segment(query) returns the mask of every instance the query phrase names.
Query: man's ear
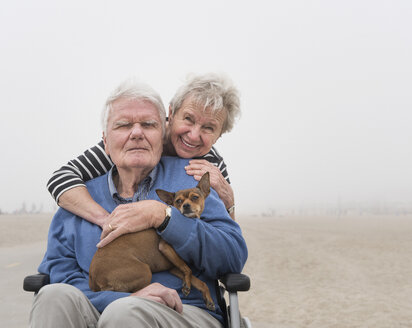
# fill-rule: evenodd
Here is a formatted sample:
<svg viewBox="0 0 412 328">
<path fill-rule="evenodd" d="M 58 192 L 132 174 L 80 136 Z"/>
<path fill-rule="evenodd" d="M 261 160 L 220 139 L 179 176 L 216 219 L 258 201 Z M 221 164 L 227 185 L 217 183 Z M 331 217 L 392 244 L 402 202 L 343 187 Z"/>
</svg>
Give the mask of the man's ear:
<svg viewBox="0 0 412 328">
<path fill-rule="evenodd" d="M 198 188 L 204 193 L 205 197 L 205 198 L 209 195 L 210 191 L 210 181 L 209 172 L 206 172 L 201 178 L 197 186 L 197 188 Z"/>
<path fill-rule="evenodd" d="M 156 192 L 160 199 L 164 202 L 169 205 L 173 205 L 174 197 L 175 199 L 175 193 L 174 193 L 159 189 L 156 189 Z"/>
<path fill-rule="evenodd" d="M 107 142 L 106 137 L 104 132 L 103 131 L 102 136 L 104 144 L 105 151 L 108 156 L 110 156 L 107 145 Z"/>
</svg>

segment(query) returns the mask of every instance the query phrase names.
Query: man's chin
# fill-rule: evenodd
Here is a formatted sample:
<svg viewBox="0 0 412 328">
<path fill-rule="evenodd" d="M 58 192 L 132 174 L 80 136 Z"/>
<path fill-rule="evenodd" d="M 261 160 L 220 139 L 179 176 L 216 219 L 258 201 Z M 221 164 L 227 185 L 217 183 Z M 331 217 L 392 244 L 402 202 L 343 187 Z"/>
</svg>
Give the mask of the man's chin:
<svg viewBox="0 0 412 328">
<path fill-rule="evenodd" d="M 141 158 L 143 159 L 132 159 L 124 161 L 120 167 L 123 169 L 127 170 L 134 169 L 142 169 L 147 168 L 153 166 L 153 165 L 152 161 L 149 161 L 146 159 Z"/>
</svg>

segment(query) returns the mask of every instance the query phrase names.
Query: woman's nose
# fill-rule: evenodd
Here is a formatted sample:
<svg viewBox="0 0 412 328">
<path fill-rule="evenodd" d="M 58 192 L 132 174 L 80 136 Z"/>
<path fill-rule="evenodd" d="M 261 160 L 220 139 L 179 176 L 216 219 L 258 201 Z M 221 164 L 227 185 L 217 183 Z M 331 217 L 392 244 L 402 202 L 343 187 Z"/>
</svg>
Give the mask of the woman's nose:
<svg viewBox="0 0 412 328">
<path fill-rule="evenodd" d="M 189 132 L 189 136 L 193 141 L 197 141 L 199 140 L 201 135 L 201 131 L 199 126 L 193 126 Z"/>
</svg>

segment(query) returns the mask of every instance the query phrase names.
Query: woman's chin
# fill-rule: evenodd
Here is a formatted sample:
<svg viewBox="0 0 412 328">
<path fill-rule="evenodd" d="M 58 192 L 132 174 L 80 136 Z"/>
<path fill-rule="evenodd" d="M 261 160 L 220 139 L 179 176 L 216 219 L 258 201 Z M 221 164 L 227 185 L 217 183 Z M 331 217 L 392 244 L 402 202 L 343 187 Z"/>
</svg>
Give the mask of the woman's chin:
<svg viewBox="0 0 412 328">
<path fill-rule="evenodd" d="M 197 155 L 189 152 L 189 153 L 185 151 L 177 151 L 176 153 L 178 157 L 183 158 L 187 158 L 185 159 L 197 157 Z"/>
</svg>

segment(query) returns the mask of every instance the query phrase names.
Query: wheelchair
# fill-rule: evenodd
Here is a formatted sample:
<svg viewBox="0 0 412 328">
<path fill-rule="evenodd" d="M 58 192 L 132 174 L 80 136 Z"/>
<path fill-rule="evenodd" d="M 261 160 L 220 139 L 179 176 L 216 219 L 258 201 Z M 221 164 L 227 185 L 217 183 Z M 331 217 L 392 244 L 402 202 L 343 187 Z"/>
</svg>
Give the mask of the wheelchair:
<svg viewBox="0 0 412 328">
<path fill-rule="evenodd" d="M 216 293 L 219 306 L 224 314 L 225 328 L 251 328 L 252 326 L 250 320 L 245 317 L 242 318 L 239 311 L 238 292 L 244 291 L 248 291 L 250 287 L 250 279 L 247 275 L 230 273 L 224 276 L 216 282 Z M 40 273 L 31 275 L 25 277 L 23 283 L 23 288 L 25 291 L 37 293 L 42 287 L 50 283 L 49 275 Z M 225 298 L 225 292 L 228 292 L 229 305 L 227 306 Z"/>
</svg>

